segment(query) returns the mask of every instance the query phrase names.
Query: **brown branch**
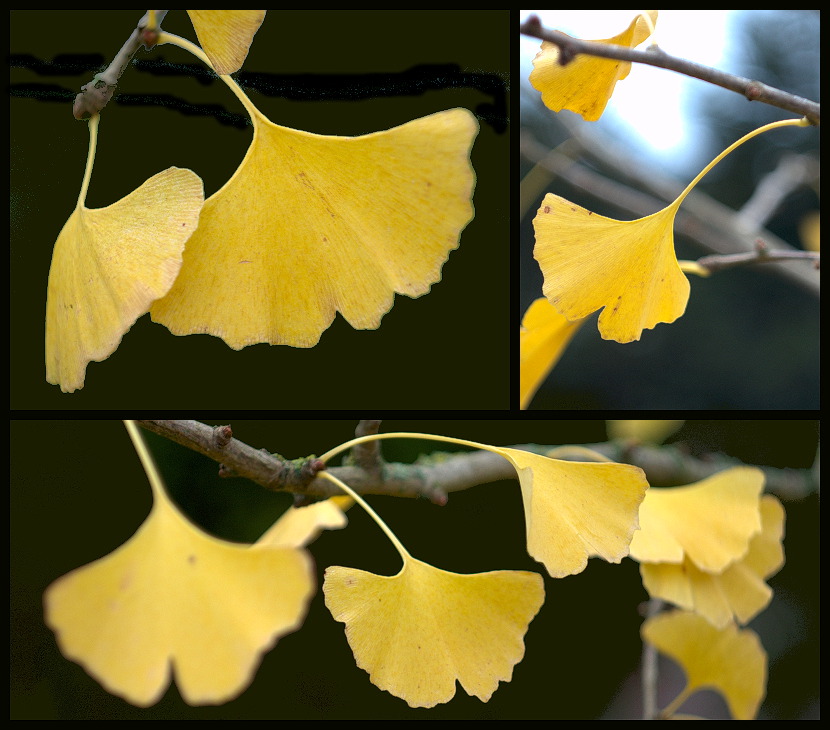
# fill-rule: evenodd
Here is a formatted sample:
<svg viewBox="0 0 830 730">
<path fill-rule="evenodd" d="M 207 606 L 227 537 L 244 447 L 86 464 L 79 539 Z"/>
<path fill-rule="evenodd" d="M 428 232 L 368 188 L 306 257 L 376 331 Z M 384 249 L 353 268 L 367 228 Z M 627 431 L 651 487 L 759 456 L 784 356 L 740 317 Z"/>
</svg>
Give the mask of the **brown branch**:
<svg viewBox="0 0 830 730">
<path fill-rule="evenodd" d="M 229 426 L 211 427 L 196 421 L 144 421 L 136 422 L 145 428 L 205 455 L 221 464 L 220 475 L 246 478 L 272 491 L 287 492 L 312 498 L 306 502 L 342 494 L 330 480 L 315 477 L 324 465 L 313 457 L 291 461 L 241 442 L 229 435 Z M 426 498 L 439 505 L 446 503 L 448 493 L 467 489 L 481 484 L 517 478 L 515 470 L 504 457 L 488 451 L 437 453 L 423 457 L 413 464 L 381 462 L 381 469 L 366 469 L 353 464 L 328 468 L 332 473 L 359 493 Z M 642 446 L 620 441 L 587 445 L 612 460 L 642 467 L 651 485 L 681 484 L 694 482 L 742 462 L 718 453 L 702 459 L 691 456 L 679 446 Z M 783 499 L 799 499 L 818 490 L 817 481 L 810 470 L 761 467 L 766 474 L 767 489 Z M 524 444 L 513 447 L 544 454 L 551 450 L 552 446 Z M 361 428 L 373 428 L 366 422 L 361 422 Z"/>
<path fill-rule="evenodd" d="M 263 450 L 258 450 L 232 437 L 232 430 L 230 426 L 211 427 L 196 421 L 138 420 L 138 424 L 144 428 L 209 457 L 220 464 L 220 476 L 246 478 L 268 489 L 275 491 L 303 492 L 325 466 L 320 460 L 312 457 L 304 460 L 291 461 Z"/>
<path fill-rule="evenodd" d="M 371 441 L 355 445 L 352 450 L 352 459 L 355 465 L 371 473 L 379 474 L 382 469 L 383 463 L 383 459 L 381 455 L 381 445 L 380 441 Z M 355 431 L 355 436 L 358 437 L 375 434 L 379 432 L 381 420 L 361 420 L 358 425 Z"/>
<path fill-rule="evenodd" d="M 545 28 L 537 15 L 530 15 L 519 28 L 521 33 L 557 45 L 560 50 L 560 63 L 564 66 L 580 53 L 617 60 L 651 65 L 684 74 L 741 94 L 750 101 L 759 101 L 804 116 L 815 126 L 820 125 L 820 104 L 753 80 L 728 73 L 690 61 L 669 55 L 654 45 L 644 52 L 618 45 L 576 39 L 562 32 Z"/>
<path fill-rule="evenodd" d="M 143 32 L 148 22 L 149 10 L 140 20 L 130 36 L 105 71 L 95 75 L 92 81 L 81 87 L 81 92 L 75 98 L 73 106 L 73 116 L 79 120 L 85 120 L 101 112 L 113 95 L 119 79 L 141 45 L 152 42 Z M 159 25 L 168 11 L 164 10 L 156 10 L 156 24 Z"/>
<path fill-rule="evenodd" d="M 751 264 L 763 263 L 799 259 L 811 261 L 817 270 L 820 266 L 820 253 L 807 251 L 771 251 L 761 239 L 756 242 L 756 251 L 731 254 L 705 256 L 697 259 L 696 263 L 711 273 L 725 269 Z"/>
</svg>

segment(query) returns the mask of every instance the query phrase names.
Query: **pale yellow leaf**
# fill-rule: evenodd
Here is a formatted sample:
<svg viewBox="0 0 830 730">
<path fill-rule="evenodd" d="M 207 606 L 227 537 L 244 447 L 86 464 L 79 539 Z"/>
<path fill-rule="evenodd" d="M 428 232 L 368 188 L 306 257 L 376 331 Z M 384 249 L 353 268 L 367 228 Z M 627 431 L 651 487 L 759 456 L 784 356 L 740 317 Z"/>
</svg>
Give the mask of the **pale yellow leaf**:
<svg viewBox="0 0 830 730">
<path fill-rule="evenodd" d="M 104 360 L 116 350 L 123 336 L 138 318 L 149 310 L 151 303 L 168 293 L 180 269 L 185 244 L 196 228 L 204 199 L 201 179 L 191 171 L 171 167 L 149 179 L 127 196 L 106 208 L 90 209 L 79 203 L 62 230 L 54 247 L 47 289 L 46 324 L 46 377 L 48 382 L 60 385 L 62 391 L 71 392 L 83 387 L 88 362 Z"/>
<path fill-rule="evenodd" d="M 691 485 L 668 488 L 654 488 L 649 491 L 640 509 L 640 529 L 631 541 L 631 556 L 642 563 L 680 563 L 686 555 L 700 570 L 711 573 L 721 573 L 728 565 L 746 556 L 751 538 L 761 530 L 759 499 L 764 483 L 763 471 L 754 467 L 732 467 Z"/>
<path fill-rule="evenodd" d="M 250 683 L 263 655 L 284 635 L 300 627 L 314 589 L 313 565 L 306 551 L 287 547 L 249 546 L 222 541 L 206 534 L 187 521 L 161 489 L 154 489 L 154 503 L 150 515 L 132 538 L 114 552 L 53 582 L 44 596 L 46 623 L 55 631 L 62 654 L 80 664 L 109 691 L 140 707 L 157 703 L 169 685 L 173 672 L 183 698 L 190 704 L 220 704 L 236 696 Z"/>
<path fill-rule="evenodd" d="M 547 194 L 534 220 L 536 240 L 534 255 L 544 276 L 543 291 L 548 300 L 569 320 L 578 320 L 602 308 L 597 325 L 602 337 L 624 343 L 640 339 L 643 329 L 652 329 L 659 323 L 671 323 L 684 313 L 689 297 L 690 286 L 677 261 L 673 238 L 673 223 L 679 201 L 652 215 L 633 221 L 621 221 L 603 217 L 554 194 Z"/>
<path fill-rule="evenodd" d="M 348 521 L 344 512 L 354 501 L 348 496 L 337 496 L 302 507 L 290 507 L 259 539 L 256 544 L 289 547 L 304 547 L 314 540 L 323 529 L 338 529 L 346 526 Z"/>
<path fill-rule="evenodd" d="M 541 576 L 528 572 L 502 571 L 465 575 L 447 572 L 407 556 L 401 572 L 394 576 L 380 576 L 360 570 L 336 566 L 327 569 L 323 588 L 327 606 L 336 620 L 346 623 L 346 635 L 358 665 L 367 672 L 375 685 L 403 699 L 412 707 L 428 707 L 447 702 L 455 695 L 457 680 L 467 693 L 487 702 L 501 681 L 510 681 L 514 667 L 524 656 L 524 633 L 544 601 L 544 586 Z"/>
<path fill-rule="evenodd" d="M 562 577 L 581 572 L 586 566 L 588 557 L 597 556 L 607 561 L 617 563 L 627 556 L 632 536 L 638 525 L 638 509 L 648 488 L 644 473 L 640 468 L 624 464 L 563 461 L 517 449 L 490 447 L 510 461 L 516 469 L 520 481 L 525 512 L 528 553 L 546 566 L 551 576 Z"/>
<path fill-rule="evenodd" d="M 529 77 L 531 84 L 539 91 L 546 106 L 557 113 L 565 109 L 579 114 L 587 121 L 596 121 L 602 114 L 613 92 L 617 82 L 627 77 L 631 68 L 631 63 L 584 54 L 578 55 L 566 65 L 561 65 L 559 46 L 549 42 L 543 42 L 540 50 L 533 61 L 534 68 Z M 626 30 L 614 37 L 595 42 L 634 48 L 649 37 L 651 30 L 644 16 L 641 14 L 634 18 Z M 657 20 L 658 11 L 647 11 L 653 27 Z"/>
<path fill-rule="evenodd" d="M 265 18 L 266 10 L 187 10 L 195 30 L 199 43 L 211 62 L 217 74 L 226 75 L 238 71 L 244 63 L 254 36 Z"/>
<path fill-rule="evenodd" d="M 756 634 L 750 630 L 740 630 L 732 623 L 719 630 L 698 614 L 679 611 L 674 611 L 658 615 L 646 621 L 640 629 L 643 639 L 679 663 L 687 677 L 687 693 L 701 689 L 713 689 L 722 695 L 735 719 L 754 719 L 766 690 L 767 668 L 767 656 Z"/>
<path fill-rule="evenodd" d="M 441 278 L 441 268 L 473 215 L 471 199 L 475 178 L 470 162 L 470 147 L 479 128 L 474 116 L 466 109 L 454 109 L 422 118 L 392 129 L 359 137 L 323 136 L 277 126 L 253 109 L 254 139 L 243 162 L 225 186 L 206 201 L 197 232 L 188 244 L 180 274 L 170 292 L 152 307 L 152 317 L 176 334 L 207 333 L 223 338 L 234 350 L 259 342 L 305 347 L 314 346 L 339 311 L 356 329 L 375 329 L 392 305 L 395 292 L 418 298 Z"/>
<path fill-rule="evenodd" d="M 708 573 L 701 570 L 687 557 L 680 563 L 641 563 L 640 570 L 644 586 L 651 596 L 665 600 L 685 609 L 694 611 L 704 617 L 717 627 L 723 627 L 733 620 L 745 625 L 768 605 L 772 597 L 772 591 L 764 580 L 779 570 L 784 562 L 782 543 L 784 524 L 784 511 L 780 503 L 773 495 L 764 495 L 760 502 L 762 531 L 751 538 L 747 554 L 741 559 L 727 566 L 722 573 Z"/>
<path fill-rule="evenodd" d="M 542 383 L 556 364 L 572 338 L 581 325 L 582 321 L 571 322 L 564 317 L 544 298 L 539 298 L 530 305 L 524 316 L 520 333 L 520 407 L 525 410 Z"/>
</svg>

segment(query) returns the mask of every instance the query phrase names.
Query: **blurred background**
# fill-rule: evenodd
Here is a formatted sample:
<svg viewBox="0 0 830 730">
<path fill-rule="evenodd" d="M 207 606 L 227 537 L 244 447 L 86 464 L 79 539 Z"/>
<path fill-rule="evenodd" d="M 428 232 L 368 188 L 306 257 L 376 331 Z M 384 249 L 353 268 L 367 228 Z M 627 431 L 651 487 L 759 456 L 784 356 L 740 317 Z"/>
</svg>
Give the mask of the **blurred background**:
<svg viewBox="0 0 830 730">
<path fill-rule="evenodd" d="M 706 279 L 690 276 L 691 296 L 684 317 L 644 332 L 640 342 L 621 344 L 600 339 L 594 313 L 580 329 L 529 408 L 565 408 L 814 409 L 819 407 L 819 275 L 807 262 L 758 265 L 719 272 Z M 547 109 L 528 80 L 540 41 L 522 36 L 519 48 L 521 123 L 520 175 L 522 179 L 519 311 L 515 314 L 517 324 L 532 301 L 542 295 L 542 275 L 533 256 L 534 236 L 532 221 L 545 193 L 552 192 L 607 217 L 630 221 L 663 208 L 721 151 L 754 128 L 795 115 L 765 104 L 748 102 L 742 95 L 667 70 L 634 64 L 628 77 L 619 83 L 600 121 L 586 122 L 568 110 L 556 114 Z M 739 226 L 750 246 L 756 236 L 772 236 L 796 248 L 806 248 L 805 229 L 819 218 L 819 129 L 785 128 L 760 135 L 737 149 L 705 176 L 681 207 L 674 230 L 677 257 L 692 260 L 712 252 L 706 245 L 733 246 L 724 229 Z M 802 10 L 690 11 L 659 11 L 655 40 L 664 51 L 819 102 L 820 11 Z M 521 11 L 521 20 L 534 12 L 545 26 L 588 40 L 606 39 L 623 31 L 639 11 Z M 734 211 L 741 211 L 765 180 L 784 195 L 771 210 L 762 206 L 761 232 L 754 230 L 759 211 L 753 205 L 745 209 L 746 219 L 735 220 Z M 555 149 L 553 172 L 536 165 Z"/>
<path fill-rule="evenodd" d="M 641 603 L 647 599 L 636 562 L 626 558 L 617 566 L 593 558 L 583 573 L 559 581 L 546 577 L 546 601 L 526 634 L 526 653 L 509 683 L 502 683 L 486 705 L 459 688 L 453 701 L 430 710 L 408 708 L 405 702 L 377 689 L 354 663 L 341 625 L 332 619 L 318 590 L 302 630 L 282 638 L 266 656 L 251 686 L 237 699 L 217 707 L 189 707 L 173 685 L 155 706 L 141 710 L 106 692 L 80 666 L 63 658 L 43 620 L 42 593 L 53 580 L 114 550 L 133 534 L 149 512 L 151 490 L 122 423 L 118 421 L 50 421 L 11 421 L 10 568 L 10 718 L 15 719 L 492 719 L 639 718 L 642 712 L 639 686 Z M 770 720 L 820 717 L 819 496 L 786 502 L 785 567 L 768 581 L 775 592 L 771 605 L 751 622 L 769 655 L 769 687 L 759 716 Z M 471 572 L 505 569 L 543 571 L 526 553 L 523 509 L 517 481 L 504 481 L 451 494 L 444 508 L 419 500 L 374 496 L 367 499 L 413 555 L 448 571 Z M 242 480 L 219 479 L 215 462 L 148 432 L 143 432 L 172 498 L 193 521 L 212 534 L 235 541 L 253 542 L 287 507 L 291 499 Z M 817 454 L 819 427 L 816 420 L 689 420 L 671 439 L 696 456 L 722 452 L 751 464 L 809 470 Z M 595 443 L 607 440 L 604 420 L 529 420 L 474 420 L 383 421 L 382 430 L 436 433 L 497 445 Z M 347 529 L 324 532 L 311 546 L 320 586 L 326 567 L 339 564 L 391 576 L 400 569 L 400 558 L 386 537 L 359 507 L 351 508 Z M 322 453 L 353 436 L 356 421 L 231 421 L 235 436 L 251 445 L 292 458 Z M 422 453 L 461 449 L 449 444 L 397 439 L 383 442 L 383 453 L 388 461 L 412 462 Z M 665 705 L 683 684 L 678 670 L 666 662 L 661 666 L 660 704 Z M 725 717 L 725 704 L 707 691 L 684 708 L 709 717 Z"/>
</svg>

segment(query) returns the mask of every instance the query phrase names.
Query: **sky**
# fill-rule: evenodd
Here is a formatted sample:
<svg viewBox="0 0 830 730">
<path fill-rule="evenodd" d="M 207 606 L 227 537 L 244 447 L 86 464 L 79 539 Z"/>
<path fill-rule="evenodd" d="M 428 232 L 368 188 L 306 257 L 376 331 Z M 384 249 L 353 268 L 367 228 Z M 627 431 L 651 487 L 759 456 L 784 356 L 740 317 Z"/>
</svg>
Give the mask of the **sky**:
<svg viewBox="0 0 830 730">
<path fill-rule="evenodd" d="M 689 92 L 705 83 L 668 70 L 636 63 L 627 78 L 618 84 L 602 118 L 596 123 L 600 129 L 613 125 L 623 125 L 637 142 L 667 161 L 667 172 L 686 175 L 685 169 L 696 149 L 701 147 L 695 143 L 695 115 L 688 112 Z M 737 11 L 721 10 L 660 10 L 656 27 L 656 42 L 667 53 L 729 72 L 729 32 L 731 17 Z M 521 22 L 532 13 L 540 17 L 544 26 L 587 40 L 597 40 L 612 37 L 626 29 L 640 10 L 565 10 L 522 10 L 520 17 Z M 520 48 L 521 76 L 525 81 L 533 68 L 532 60 L 540 48 L 540 40 L 521 35 Z M 643 51 L 653 39 L 649 39 L 637 48 Z M 660 102 L 659 109 L 655 105 L 656 97 Z"/>
</svg>

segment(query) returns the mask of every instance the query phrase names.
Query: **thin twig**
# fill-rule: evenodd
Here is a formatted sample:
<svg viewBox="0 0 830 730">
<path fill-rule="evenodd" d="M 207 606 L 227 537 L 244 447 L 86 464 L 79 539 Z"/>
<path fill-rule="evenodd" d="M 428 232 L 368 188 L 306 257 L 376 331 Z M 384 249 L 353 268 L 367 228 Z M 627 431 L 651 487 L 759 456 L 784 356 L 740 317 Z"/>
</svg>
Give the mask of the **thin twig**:
<svg viewBox="0 0 830 730">
<path fill-rule="evenodd" d="M 744 204 L 738 213 L 738 221 L 750 235 L 764 226 L 790 194 L 801 187 L 819 179 L 820 173 L 820 165 L 818 161 L 806 155 L 796 154 L 785 154 L 774 169 L 765 175 L 756 186 L 752 195 Z"/>
<path fill-rule="evenodd" d="M 646 64 L 674 71 L 739 93 L 751 101 L 759 101 L 804 116 L 815 126 L 820 125 L 820 104 L 753 80 L 731 74 L 668 54 L 655 46 L 644 52 L 623 46 L 577 39 L 559 31 L 546 29 L 537 15 L 530 15 L 520 27 L 520 33 L 557 45 L 561 51 L 560 63 L 565 65 L 578 55 L 583 54 L 624 61 Z"/>
<path fill-rule="evenodd" d="M 73 106 L 73 116 L 79 120 L 86 120 L 103 110 L 113 95 L 118 81 L 140 46 L 145 42 L 142 32 L 148 23 L 149 15 L 149 10 L 140 20 L 130 36 L 105 71 L 95 75 L 92 81 L 81 87 L 81 92 L 76 96 Z M 156 22 L 158 26 L 167 14 L 167 10 L 156 10 Z"/>
<path fill-rule="evenodd" d="M 658 652 L 652 644 L 644 641 L 641 662 L 641 684 L 643 700 L 643 719 L 648 720 L 657 719 Z M 660 612 L 664 604 L 660 598 L 651 598 L 646 604 L 645 619 L 647 620 Z"/>
<path fill-rule="evenodd" d="M 763 242 L 759 239 L 756 251 L 731 254 L 713 255 L 698 258 L 696 263 L 711 273 L 722 270 L 750 264 L 765 263 L 788 260 L 799 259 L 812 261 L 815 268 L 818 269 L 820 264 L 820 253 L 807 251 L 770 251 Z"/>
<path fill-rule="evenodd" d="M 380 473 L 383 465 L 383 459 L 381 453 L 381 441 L 369 441 L 354 446 L 352 450 L 352 459 L 354 464 L 368 472 L 373 473 Z M 377 434 L 380 428 L 381 420 L 375 419 L 365 419 L 360 421 L 355 431 L 355 437 L 360 437 L 372 434 Z"/>
<path fill-rule="evenodd" d="M 425 498 L 439 505 L 447 502 L 447 494 L 490 482 L 517 479 L 517 474 L 511 464 L 500 455 L 486 451 L 429 454 L 412 464 L 383 462 L 380 472 L 351 465 L 328 467 L 329 471 L 360 494 L 383 494 L 392 496 Z M 220 475 L 246 478 L 270 490 L 326 499 L 342 492 L 329 481 L 312 475 L 313 470 L 320 467 L 313 458 L 291 461 L 231 438 L 220 448 L 216 443 L 216 429 L 196 421 L 136 421 L 145 428 L 205 455 L 221 464 Z M 720 454 L 697 458 L 688 454 L 679 445 L 645 446 L 622 441 L 586 445 L 616 462 L 640 466 L 653 486 L 693 483 L 729 467 L 743 464 L 739 460 Z M 818 491 L 817 477 L 810 469 L 780 469 L 761 467 L 766 476 L 766 489 L 783 499 L 800 499 Z M 546 455 L 552 449 L 550 445 L 521 444 L 513 447 Z"/>
</svg>

